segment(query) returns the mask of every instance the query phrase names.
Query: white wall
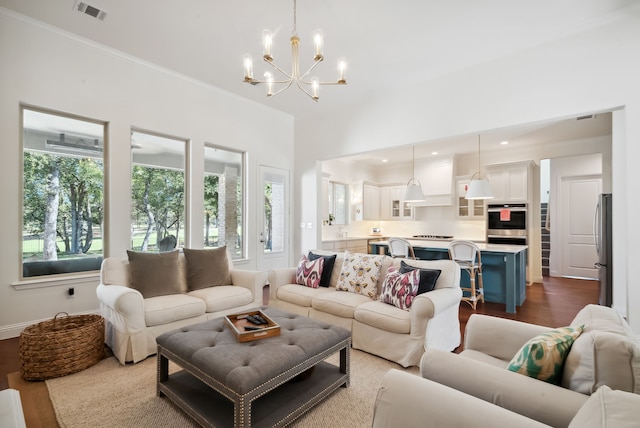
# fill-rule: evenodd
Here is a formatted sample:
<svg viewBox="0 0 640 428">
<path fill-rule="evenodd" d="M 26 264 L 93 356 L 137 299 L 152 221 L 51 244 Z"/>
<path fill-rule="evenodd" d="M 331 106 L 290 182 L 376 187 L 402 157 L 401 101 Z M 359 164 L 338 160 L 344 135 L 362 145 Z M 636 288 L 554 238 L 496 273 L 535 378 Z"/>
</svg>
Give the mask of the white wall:
<svg viewBox="0 0 640 428">
<path fill-rule="evenodd" d="M 631 220 L 625 213 L 638 209 L 639 202 L 628 184 L 640 182 L 640 170 L 634 165 L 640 157 L 640 93 L 637 81 L 640 69 L 640 15 L 620 17 L 606 25 L 566 39 L 486 63 L 417 85 L 373 94 L 367 102 L 336 111 L 324 117 L 307 118 L 296 123 L 296 180 L 303 186 L 296 191 L 298 220 L 313 221 L 316 215 L 313 191 L 319 176 L 313 172 L 316 160 L 322 160 L 331 152 L 331 158 L 392 146 L 400 146 L 459 135 L 476 134 L 487 130 L 552 119 L 574 117 L 586 113 L 608 111 L 623 108 L 622 113 L 615 114 L 612 148 L 612 192 L 617 195 L 614 202 L 614 253 L 616 268 L 614 284 L 614 305 L 626 314 L 635 331 L 640 333 L 640 310 L 640 292 L 640 284 L 628 280 L 634 277 L 627 270 L 627 261 L 640 258 L 640 245 L 626 236 L 640 236 L 640 223 Z M 321 234 L 296 234 L 293 254 L 299 254 L 301 248 L 310 248 L 316 245 Z M 387 121 L 386 117 L 403 117 L 404 121 Z"/>
<path fill-rule="evenodd" d="M 3 244 L 0 249 L 0 339 L 17 335 L 26 325 L 51 317 L 60 311 L 75 313 L 95 311 L 98 307 L 95 291 L 98 280 L 96 275 L 55 281 L 31 282 L 27 285 L 19 281 L 21 262 L 18 249 L 21 229 L 20 170 L 21 160 L 19 107 L 22 103 L 85 116 L 108 122 L 109 148 L 107 153 L 108 177 L 107 199 L 108 203 L 107 238 L 109 256 L 125 257 L 130 241 L 130 130 L 132 126 L 192 140 L 188 160 L 193 172 L 189 184 L 193 194 L 188 215 L 191 224 L 203 224 L 202 187 L 204 142 L 208 142 L 248 152 L 247 232 L 246 239 L 249 259 L 238 266 L 249 269 L 256 268 L 258 203 L 256 168 L 261 164 L 291 170 L 293 166 L 293 117 L 260 105 L 83 40 L 0 8 L 0 140 L 2 147 L 0 195 L 3 205 L 0 215 L 0 222 L 3 226 Z M 189 238 L 193 247 L 201 246 L 198 227 Z M 66 290 L 72 283 L 76 290 L 74 299 L 66 298 Z"/>
</svg>

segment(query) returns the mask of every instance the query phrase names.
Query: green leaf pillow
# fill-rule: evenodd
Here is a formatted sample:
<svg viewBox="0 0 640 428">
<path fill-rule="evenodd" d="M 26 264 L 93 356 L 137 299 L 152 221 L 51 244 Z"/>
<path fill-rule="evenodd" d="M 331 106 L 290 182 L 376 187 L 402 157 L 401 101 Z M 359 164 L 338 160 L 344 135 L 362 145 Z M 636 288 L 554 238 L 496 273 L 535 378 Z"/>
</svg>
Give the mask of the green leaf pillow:
<svg viewBox="0 0 640 428">
<path fill-rule="evenodd" d="M 584 326 L 577 327 L 564 327 L 552 330 L 546 333 L 541 334 L 531 339 L 526 343 L 522 347 L 511 360 L 508 366 L 508 370 L 523 374 L 547 382 L 557 384 L 561 383 L 565 359 L 575 339 L 582 333 Z"/>
</svg>

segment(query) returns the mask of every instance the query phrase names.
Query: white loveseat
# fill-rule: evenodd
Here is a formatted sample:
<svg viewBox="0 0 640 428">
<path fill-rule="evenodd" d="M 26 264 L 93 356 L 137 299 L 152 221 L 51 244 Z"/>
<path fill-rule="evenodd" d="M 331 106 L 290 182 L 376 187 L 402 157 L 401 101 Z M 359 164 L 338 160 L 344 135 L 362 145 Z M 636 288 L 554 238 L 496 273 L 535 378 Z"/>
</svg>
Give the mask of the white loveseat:
<svg viewBox="0 0 640 428">
<path fill-rule="evenodd" d="M 418 365 L 424 349 L 435 348 L 451 351 L 460 344 L 459 305 L 462 295 L 460 287 L 460 268 L 455 262 L 448 260 L 417 260 L 395 259 L 381 255 L 382 265 L 374 299 L 366 295 L 336 289 L 346 254 L 317 250 L 311 252 L 318 255 L 336 255 L 329 287 L 312 288 L 297 284 L 295 280 L 296 268 L 272 269 L 268 275 L 270 291 L 269 306 L 321 320 L 349 329 L 352 333 L 352 347 L 395 362 L 405 367 Z M 441 271 L 433 290 L 416 296 L 408 311 L 378 300 L 388 267 L 393 266 L 399 270 L 402 260 L 415 267 L 425 269 L 436 269 Z"/>
<path fill-rule="evenodd" d="M 266 283 L 266 272 L 233 269 L 232 259 L 227 258 L 230 277 L 229 284 L 204 287 L 190 292 L 187 287 L 188 269 L 184 254 L 180 252 L 177 262 L 178 276 L 177 293 L 145 298 L 139 290 L 130 287 L 130 263 L 128 258 L 107 258 L 103 261 L 97 293 L 101 313 L 105 320 L 105 341 L 120 362 L 138 362 L 157 352 L 156 337 L 164 332 L 231 313 L 261 306 L 263 302 L 263 289 Z"/>
</svg>

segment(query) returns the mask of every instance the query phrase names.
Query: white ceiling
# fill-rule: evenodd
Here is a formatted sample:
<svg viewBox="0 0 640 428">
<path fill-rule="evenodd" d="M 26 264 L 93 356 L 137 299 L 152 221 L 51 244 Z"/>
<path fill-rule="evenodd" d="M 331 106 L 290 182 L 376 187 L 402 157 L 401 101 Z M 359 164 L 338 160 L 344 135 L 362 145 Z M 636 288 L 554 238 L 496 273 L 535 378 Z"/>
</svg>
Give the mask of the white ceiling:
<svg viewBox="0 0 640 428">
<path fill-rule="evenodd" d="M 347 58 L 347 86 L 321 88 L 320 101 L 315 103 L 294 87 L 275 97 L 266 98 L 264 86 L 252 86 L 243 82 L 242 55 L 249 52 L 254 57 L 254 77 L 259 77 L 266 69 L 260 60 L 262 31 L 267 28 L 274 32 L 274 62 L 287 71 L 290 66 L 290 38 L 293 22 L 293 0 L 85 0 L 87 4 L 107 12 L 103 21 L 73 10 L 76 0 L 0 0 L 0 6 L 117 50 L 298 117 L 314 114 L 361 102 L 374 92 L 429 79 L 608 24 L 627 14 L 638 13 L 638 2 L 634 0 L 408 0 L 401 1 L 383 0 L 297 0 L 297 28 L 300 41 L 301 68 L 309 67 L 313 53 L 311 38 L 314 29 L 323 28 L 325 39 L 325 61 L 313 71 L 324 81 L 335 80 L 335 65 L 339 57 Z"/>
</svg>

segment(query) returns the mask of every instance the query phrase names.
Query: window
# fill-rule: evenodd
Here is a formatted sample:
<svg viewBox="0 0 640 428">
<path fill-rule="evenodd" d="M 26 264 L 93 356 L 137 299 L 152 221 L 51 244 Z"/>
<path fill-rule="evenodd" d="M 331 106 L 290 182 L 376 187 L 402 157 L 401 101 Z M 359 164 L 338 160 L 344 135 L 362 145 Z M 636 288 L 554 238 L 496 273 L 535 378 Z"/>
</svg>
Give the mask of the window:
<svg viewBox="0 0 640 428">
<path fill-rule="evenodd" d="M 99 270 L 103 255 L 103 220 L 104 212 L 103 191 L 104 187 L 103 158 L 105 124 L 93 120 L 23 107 L 22 112 L 23 147 L 23 194 L 22 217 L 23 221 L 21 249 L 23 278 L 57 274 Z"/>
<path fill-rule="evenodd" d="M 185 192 L 184 180 L 186 141 L 155 134 L 133 130 L 131 134 L 132 166 L 132 225 L 131 248 L 137 251 L 168 251 L 184 246 Z"/>
<path fill-rule="evenodd" d="M 234 260 L 244 256 L 243 233 L 243 189 L 244 157 L 243 153 L 220 148 L 207 144 L 204 151 L 205 164 L 204 165 L 204 248 L 211 247 L 227 246 L 227 250 Z"/>
<path fill-rule="evenodd" d="M 348 213 L 347 208 L 347 184 L 330 181 L 328 186 L 329 206 L 329 214 L 333 216 L 333 220 L 329 223 L 340 225 L 344 225 L 347 224 Z"/>
</svg>

